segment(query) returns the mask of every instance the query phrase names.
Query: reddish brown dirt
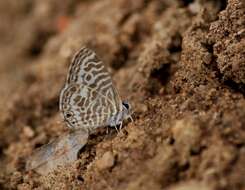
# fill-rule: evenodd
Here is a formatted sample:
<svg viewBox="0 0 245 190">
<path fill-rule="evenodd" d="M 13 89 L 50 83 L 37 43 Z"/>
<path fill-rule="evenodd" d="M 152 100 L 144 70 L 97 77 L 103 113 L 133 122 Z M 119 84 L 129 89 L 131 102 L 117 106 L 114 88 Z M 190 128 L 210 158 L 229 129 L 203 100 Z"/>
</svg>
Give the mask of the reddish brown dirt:
<svg viewBox="0 0 245 190">
<path fill-rule="evenodd" d="M 173 1 L 151 0 L 97 0 L 89 1 L 65 0 L 61 2 L 57 0 L 33 1 L 29 0 L 0 1 L 0 117 L 0 189 L 103 189 L 136 190 L 149 189 L 190 190 L 194 189 L 209 190 L 232 190 L 245 189 L 244 177 L 245 173 L 245 36 L 245 2 L 241 0 L 215 1 L 196 0 L 192 1 L 178 0 Z M 132 103 L 134 122 L 125 122 L 123 130 L 118 134 L 113 128 L 108 135 L 105 128 L 90 136 L 87 146 L 80 151 L 78 160 L 70 166 L 63 167 L 45 177 L 34 173 L 26 172 L 24 167 L 26 159 L 34 149 L 62 134 L 67 129 L 59 116 L 58 105 L 59 93 L 64 83 L 71 57 L 83 44 L 95 50 L 111 71 L 113 78 L 121 96 Z"/>
</svg>

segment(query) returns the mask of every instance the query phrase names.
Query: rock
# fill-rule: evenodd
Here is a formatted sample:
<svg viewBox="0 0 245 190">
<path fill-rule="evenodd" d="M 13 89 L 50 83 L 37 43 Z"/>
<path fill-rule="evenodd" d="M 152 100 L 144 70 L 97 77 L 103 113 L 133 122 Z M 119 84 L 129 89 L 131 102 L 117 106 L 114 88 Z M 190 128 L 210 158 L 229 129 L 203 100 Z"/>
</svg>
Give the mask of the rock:
<svg viewBox="0 0 245 190">
<path fill-rule="evenodd" d="M 113 153 L 109 151 L 105 153 L 104 154 L 101 158 L 97 160 L 96 164 L 99 169 L 99 170 L 103 170 L 111 168 L 114 164 L 115 163 L 115 159 L 113 154 L 111 154 Z"/>
<path fill-rule="evenodd" d="M 88 138 L 88 133 L 86 130 L 78 129 L 65 134 L 47 144 L 43 145 L 43 146 L 33 152 L 28 159 L 26 163 L 26 171 L 33 170 L 42 175 L 46 175 L 50 172 L 54 171 L 55 170 L 60 166 L 65 166 L 70 164 L 77 160 L 77 156 L 78 152 L 82 147 L 86 145 Z"/>
<path fill-rule="evenodd" d="M 29 126 L 25 126 L 24 128 L 23 126 L 23 131 L 24 135 L 28 138 L 32 138 L 34 136 L 34 132 Z"/>
</svg>

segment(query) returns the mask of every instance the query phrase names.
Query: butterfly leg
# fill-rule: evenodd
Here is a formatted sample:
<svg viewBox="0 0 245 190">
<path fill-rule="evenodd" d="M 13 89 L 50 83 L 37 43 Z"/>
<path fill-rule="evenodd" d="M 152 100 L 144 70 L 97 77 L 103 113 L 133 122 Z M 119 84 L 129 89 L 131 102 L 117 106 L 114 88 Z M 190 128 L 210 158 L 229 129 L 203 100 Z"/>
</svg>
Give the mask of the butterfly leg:
<svg viewBox="0 0 245 190">
<path fill-rule="evenodd" d="M 89 125 L 88 130 L 89 134 L 91 134 L 93 130 L 94 129 L 90 126 Z"/>
<path fill-rule="evenodd" d="M 129 115 L 129 118 L 131 122 L 135 122 L 134 121 L 131 115 Z"/>
<path fill-rule="evenodd" d="M 116 125 L 114 126 L 118 134 L 120 132 L 117 127 Z"/>
<path fill-rule="evenodd" d="M 119 127 L 120 132 L 121 131 L 123 123 L 123 121 L 121 121 Z"/>
</svg>

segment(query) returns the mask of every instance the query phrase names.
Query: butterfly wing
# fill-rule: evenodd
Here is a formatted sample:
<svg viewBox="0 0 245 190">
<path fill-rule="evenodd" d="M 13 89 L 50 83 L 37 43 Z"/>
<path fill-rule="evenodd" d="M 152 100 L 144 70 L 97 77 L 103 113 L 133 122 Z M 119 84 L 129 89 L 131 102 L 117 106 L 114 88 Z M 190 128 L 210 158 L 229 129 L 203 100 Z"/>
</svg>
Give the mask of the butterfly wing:
<svg viewBox="0 0 245 190">
<path fill-rule="evenodd" d="M 112 101 L 105 96 L 90 88 L 89 87 L 74 83 L 67 86 L 62 90 L 61 95 L 61 100 L 62 104 L 60 105 L 64 118 L 70 128 L 78 128 L 82 127 L 87 128 L 92 128 L 106 125 L 108 120 L 113 112 L 113 108 L 114 106 Z"/>
<path fill-rule="evenodd" d="M 96 127 L 105 125 L 110 117 L 118 113 L 122 108 L 121 100 L 116 90 L 113 85 L 112 80 L 108 72 L 102 62 L 98 58 L 96 54 L 92 51 L 86 48 L 82 48 L 81 50 L 77 52 L 73 58 L 72 63 L 69 69 L 69 73 L 67 79 L 66 84 L 60 95 L 60 109 L 63 113 L 65 119 L 70 127 Z"/>
</svg>

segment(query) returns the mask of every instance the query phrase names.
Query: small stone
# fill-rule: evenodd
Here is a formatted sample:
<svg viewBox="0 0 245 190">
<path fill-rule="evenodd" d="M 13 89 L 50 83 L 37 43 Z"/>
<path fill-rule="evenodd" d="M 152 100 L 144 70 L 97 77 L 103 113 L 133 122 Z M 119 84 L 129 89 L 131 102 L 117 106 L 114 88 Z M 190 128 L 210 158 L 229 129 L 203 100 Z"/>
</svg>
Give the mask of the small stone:
<svg viewBox="0 0 245 190">
<path fill-rule="evenodd" d="M 148 110 L 148 109 L 147 105 L 143 104 L 142 103 L 139 107 L 139 111 L 143 113 L 147 112 Z"/>
<path fill-rule="evenodd" d="M 196 14 L 200 12 L 202 7 L 201 6 L 199 2 L 197 1 L 198 2 L 194 1 L 196 2 L 189 4 L 188 8 L 191 13 Z"/>
<path fill-rule="evenodd" d="M 162 86 L 159 90 L 159 94 L 162 95 L 164 95 L 165 91 L 165 88 L 163 87 Z"/>
<path fill-rule="evenodd" d="M 46 175 L 51 172 L 52 172 L 60 167 L 64 167 L 69 165 L 77 160 L 77 154 L 80 149 L 84 146 L 86 145 L 88 138 L 88 132 L 82 129 L 78 129 L 73 131 L 66 133 L 58 138 L 55 139 L 49 143 L 44 145 L 38 149 L 33 152 L 29 157 L 26 162 L 26 170 L 33 170 L 38 173 L 42 175 Z"/>
<path fill-rule="evenodd" d="M 25 126 L 23 129 L 23 131 L 24 135 L 28 138 L 32 138 L 34 136 L 34 132 L 29 126 Z"/>
<path fill-rule="evenodd" d="M 112 152 L 109 151 L 105 153 L 104 154 L 101 158 L 97 160 L 96 164 L 100 171 L 101 170 L 108 169 L 110 168 L 114 165 L 115 161 L 114 154 L 113 156 Z"/>
</svg>

